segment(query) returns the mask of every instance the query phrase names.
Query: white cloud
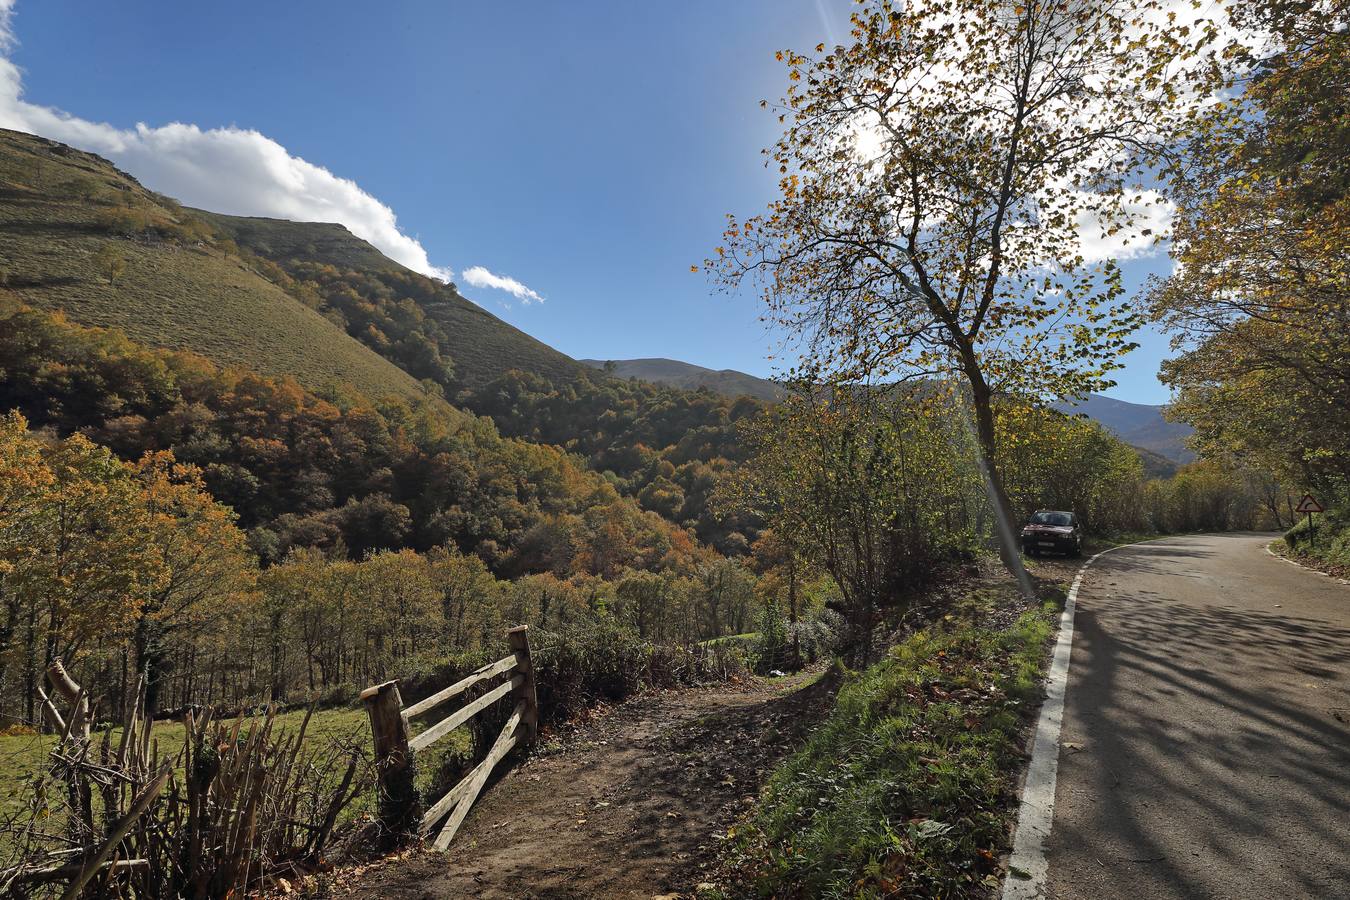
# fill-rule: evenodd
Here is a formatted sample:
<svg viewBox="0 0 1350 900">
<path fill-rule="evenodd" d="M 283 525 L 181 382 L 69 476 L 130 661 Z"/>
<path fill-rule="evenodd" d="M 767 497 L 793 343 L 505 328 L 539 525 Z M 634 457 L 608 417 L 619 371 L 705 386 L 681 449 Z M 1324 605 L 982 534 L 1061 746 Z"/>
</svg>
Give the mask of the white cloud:
<svg viewBox="0 0 1350 900">
<path fill-rule="evenodd" d="M 481 266 L 472 266 L 462 271 L 461 278 L 468 285 L 479 288 L 491 288 L 507 292 L 528 304 L 532 302 L 544 302 L 545 298 L 516 279 L 508 276 L 496 274 Z"/>
<path fill-rule="evenodd" d="M 1079 249 L 1086 263 L 1094 263 L 1112 259 L 1119 261 L 1153 256 L 1163 251 L 1159 241 L 1168 236 L 1176 207 L 1156 190 L 1142 190 L 1122 203 L 1122 217 L 1116 219 L 1117 230 L 1110 234 L 1089 204 L 1080 207 L 1077 219 Z"/>
<path fill-rule="evenodd" d="M 133 130 L 85 120 L 55 108 L 29 103 L 22 98 L 21 70 L 5 56 L 0 56 L 0 127 L 37 134 L 106 156 L 153 190 L 169 195 L 188 205 L 228 214 L 272 217 L 302 221 L 339 222 L 396 261 L 416 271 L 448 282 L 452 276 L 450 269 L 433 265 L 420 241 L 400 231 L 394 212 L 351 180 L 338 177 L 322 167 L 290 154 L 283 146 L 255 130 L 230 127 L 202 129 L 193 124 L 175 123 L 154 127 L 139 123 Z M 8 51 L 16 44 L 13 23 L 16 0 L 0 0 L 0 54 Z"/>
</svg>

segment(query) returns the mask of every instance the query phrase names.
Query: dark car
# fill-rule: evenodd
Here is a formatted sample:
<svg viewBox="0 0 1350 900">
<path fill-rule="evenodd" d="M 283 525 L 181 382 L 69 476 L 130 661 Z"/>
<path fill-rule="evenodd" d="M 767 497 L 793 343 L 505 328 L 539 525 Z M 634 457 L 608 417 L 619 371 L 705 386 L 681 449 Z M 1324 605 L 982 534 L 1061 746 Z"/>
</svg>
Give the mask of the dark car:
<svg viewBox="0 0 1350 900">
<path fill-rule="evenodd" d="M 1030 556 L 1046 552 L 1056 552 L 1076 557 L 1082 554 L 1082 530 L 1077 516 L 1073 512 L 1049 510 L 1042 510 L 1034 513 L 1020 535 L 1023 551 Z"/>
</svg>

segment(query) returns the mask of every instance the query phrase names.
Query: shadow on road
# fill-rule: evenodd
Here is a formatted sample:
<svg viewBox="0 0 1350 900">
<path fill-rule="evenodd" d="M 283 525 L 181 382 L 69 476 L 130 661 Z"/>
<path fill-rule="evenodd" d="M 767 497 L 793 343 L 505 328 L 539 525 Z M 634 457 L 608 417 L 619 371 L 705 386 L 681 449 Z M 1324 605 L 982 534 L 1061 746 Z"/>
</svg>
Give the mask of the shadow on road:
<svg viewBox="0 0 1350 900">
<path fill-rule="evenodd" d="M 1151 581 L 1158 593 L 1124 587 L 1142 574 L 1178 575 L 1165 561 L 1214 555 L 1202 547 L 1149 545 L 1124 556 L 1103 557 L 1094 572 L 1096 583 L 1124 596 L 1098 602 L 1090 598 L 1078 609 L 1072 701 L 1088 752 L 1079 763 L 1067 747 L 1064 760 L 1074 791 L 1092 799 L 1091 816 L 1056 823 L 1057 847 L 1126 847 L 1120 859 L 1096 859 L 1103 868 L 1125 864 L 1131 877 L 1162 884 L 1183 896 L 1216 896 L 1213 866 L 1252 876 L 1249 896 L 1263 896 L 1260 880 L 1297 888 L 1300 896 L 1333 896 L 1337 884 L 1350 897 L 1350 858 L 1344 851 L 1350 805 L 1350 710 L 1337 710 L 1327 682 L 1346 677 L 1350 630 L 1321 620 L 1239 607 L 1220 592 L 1208 604 L 1165 597 L 1167 582 Z M 1203 572 L 1192 577 L 1215 581 Z"/>
</svg>

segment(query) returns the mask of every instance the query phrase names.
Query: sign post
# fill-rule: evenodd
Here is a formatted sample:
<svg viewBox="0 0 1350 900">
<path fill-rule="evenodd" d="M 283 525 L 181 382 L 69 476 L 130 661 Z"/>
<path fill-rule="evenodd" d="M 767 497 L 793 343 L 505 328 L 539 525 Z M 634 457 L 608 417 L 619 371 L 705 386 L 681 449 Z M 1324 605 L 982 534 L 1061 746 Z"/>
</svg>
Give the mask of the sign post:
<svg viewBox="0 0 1350 900">
<path fill-rule="evenodd" d="M 1324 512 L 1323 506 L 1310 494 L 1305 494 L 1296 508 L 1297 512 L 1306 514 L 1308 518 L 1308 527 L 1311 545 L 1315 548 L 1316 544 L 1314 521 L 1313 517 L 1315 513 L 1320 513 Z"/>
</svg>

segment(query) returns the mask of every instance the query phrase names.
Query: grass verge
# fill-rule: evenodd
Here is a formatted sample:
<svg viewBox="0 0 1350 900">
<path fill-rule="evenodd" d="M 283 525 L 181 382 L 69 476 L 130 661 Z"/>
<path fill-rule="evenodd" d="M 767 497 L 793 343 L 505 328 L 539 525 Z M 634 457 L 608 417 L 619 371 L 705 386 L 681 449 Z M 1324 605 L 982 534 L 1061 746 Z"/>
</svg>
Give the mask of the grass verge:
<svg viewBox="0 0 1350 900">
<path fill-rule="evenodd" d="M 1017 775 L 1024 761 L 1020 736 L 1039 700 L 1041 678 L 1058 605 L 1048 603 L 1020 614 L 1007 628 L 994 628 L 964 617 L 919 632 L 891 649 L 884 660 L 853 677 L 840 691 L 834 712 L 801 749 L 773 773 L 752 816 L 733 831 L 732 864 L 743 892 L 763 897 L 940 897 L 992 895 L 1002 876 L 999 858 L 1007 844 L 1016 807 Z"/>
<path fill-rule="evenodd" d="M 1308 519 L 1302 519 L 1271 545 L 1272 550 L 1301 564 L 1337 577 L 1350 577 L 1350 519 L 1338 510 L 1333 509 L 1316 517 L 1310 530 Z"/>
</svg>

